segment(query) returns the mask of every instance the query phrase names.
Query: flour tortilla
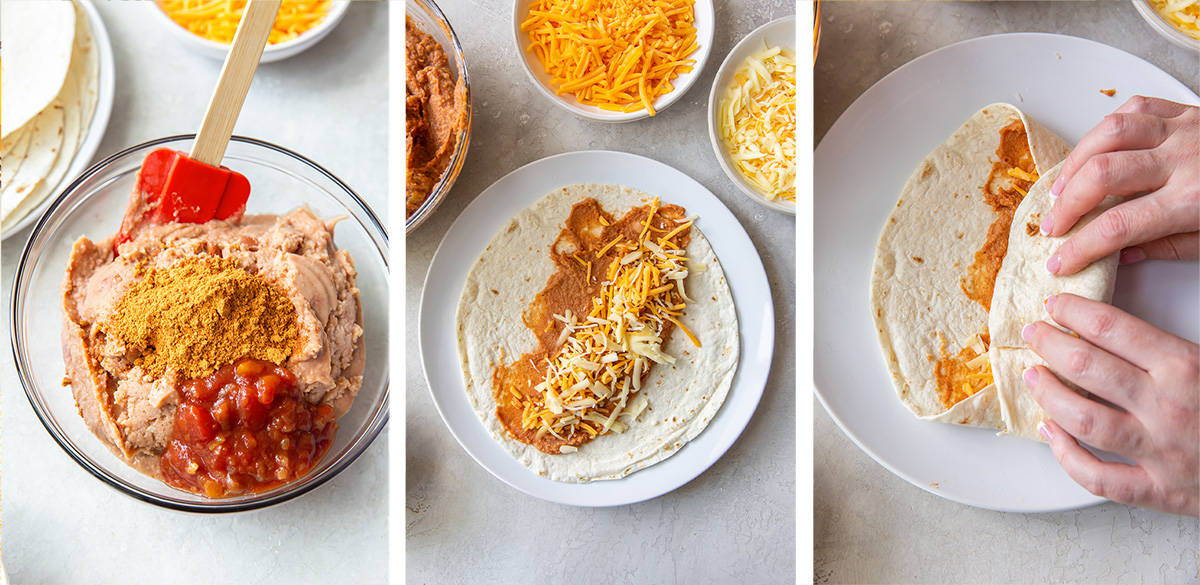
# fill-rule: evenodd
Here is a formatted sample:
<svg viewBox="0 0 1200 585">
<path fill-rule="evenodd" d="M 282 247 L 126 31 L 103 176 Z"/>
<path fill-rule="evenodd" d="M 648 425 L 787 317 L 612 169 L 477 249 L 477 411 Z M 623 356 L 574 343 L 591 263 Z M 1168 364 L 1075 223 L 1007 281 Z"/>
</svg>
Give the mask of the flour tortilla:
<svg viewBox="0 0 1200 585">
<path fill-rule="evenodd" d="M 90 128 L 98 100 L 98 56 L 85 15 L 76 3 L 70 3 L 78 14 L 79 24 L 75 29 L 74 47 L 69 68 L 60 92 L 45 109 L 11 137 L 14 144 L 24 144 L 24 151 L 4 155 L 2 175 L 4 180 L 0 190 L 0 207 L 2 207 L 3 229 L 7 230 L 53 193 L 61 184 Z"/>
<path fill-rule="evenodd" d="M 62 89 L 71 61 L 78 17 L 73 2 L 39 2 L 9 1 L 0 4 L 0 37 L 4 42 L 3 60 L 0 64 L 0 86 L 10 89 L 0 101 L 0 137 L 6 139 L 45 109 Z"/>
<path fill-rule="evenodd" d="M 726 397 L 737 366 L 739 347 L 737 320 L 732 298 L 719 262 L 706 239 L 694 225 L 687 251 L 692 269 L 685 282 L 688 296 L 697 301 L 688 305 L 683 321 L 703 343 L 698 349 L 683 335 L 675 332 L 663 350 L 677 358 L 675 365 L 655 364 L 639 392 L 650 405 L 624 433 L 603 435 L 580 446 L 577 452 L 551 456 L 509 437 L 495 414 L 492 380 L 494 368 L 534 349 L 537 341 L 520 317 L 555 270 L 548 251 L 574 204 L 590 196 L 617 217 L 653 198 L 645 193 L 617 185 L 570 185 L 550 193 L 516 215 L 496 235 L 469 272 L 457 311 L 459 349 L 469 401 L 489 433 L 509 454 L 536 473 L 556 481 L 575 482 L 620 478 L 665 459 L 701 432 L 717 412 Z M 696 271 L 697 264 L 705 264 L 706 270 Z"/>
<path fill-rule="evenodd" d="M 1037 424 L 1046 418 L 1042 410 L 1029 394 L 1022 379 L 1024 369 L 1036 365 L 1048 365 L 1021 339 L 1021 331 L 1025 325 L 1041 320 L 1052 321 L 1044 307 L 1045 299 L 1055 294 L 1068 293 L 1105 302 L 1111 300 L 1118 262 L 1118 253 L 1114 253 L 1069 276 L 1053 276 L 1045 268 L 1046 262 L 1068 238 L 1097 216 L 1118 202 L 1117 198 L 1109 197 L 1078 221 L 1068 233 L 1060 237 L 1044 236 L 1030 227 L 1039 225 L 1052 206 L 1049 189 L 1061 170 L 1061 163 L 1039 178 L 1017 209 L 1009 239 L 1008 252 L 997 276 L 988 324 L 992 342 L 988 352 L 998 400 L 1007 428 L 1006 433 L 1033 440 L 1044 441 L 1037 429 Z"/>
<path fill-rule="evenodd" d="M 0 189 L 4 188 L 8 183 L 11 177 L 15 175 L 25 160 L 28 150 L 31 134 L 27 132 L 21 132 L 4 141 L 3 146 L 0 150 Z"/>
<path fill-rule="evenodd" d="M 61 150 L 65 127 L 65 114 L 64 109 L 57 99 L 31 122 L 28 148 L 25 159 L 20 163 L 20 167 L 11 178 L 5 176 L 3 188 L 0 192 L 0 204 L 5 219 L 13 218 L 18 207 L 31 196 L 46 179 L 57 159 Z"/>
<path fill-rule="evenodd" d="M 1000 141 L 1000 131 L 1015 118 L 1024 124 L 1036 168 L 1040 176 L 1066 157 L 1070 149 L 1067 143 L 1010 104 L 991 104 L 975 113 L 943 143 L 924 158 L 907 181 L 878 241 L 870 289 L 870 303 L 881 345 L 900 400 L 920 419 L 1004 430 L 1005 424 L 994 383 L 947 409 L 939 400 L 935 376 L 936 361 L 943 347 L 952 356 L 978 334 L 987 333 L 988 311 L 965 294 L 959 284 L 983 243 L 995 214 L 984 198 L 984 190 Z"/>
</svg>

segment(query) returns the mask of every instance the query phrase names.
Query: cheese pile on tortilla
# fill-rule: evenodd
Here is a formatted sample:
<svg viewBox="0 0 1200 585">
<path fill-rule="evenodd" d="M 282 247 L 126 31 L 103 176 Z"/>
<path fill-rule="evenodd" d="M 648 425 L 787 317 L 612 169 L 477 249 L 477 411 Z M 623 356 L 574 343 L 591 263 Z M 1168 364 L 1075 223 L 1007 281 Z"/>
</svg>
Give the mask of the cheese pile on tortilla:
<svg viewBox="0 0 1200 585">
<path fill-rule="evenodd" d="M 1044 262 L 1063 240 L 1040 235 L 1040 214 L 1049 210 L 1048 189 L 1070 149 L 1066 142 L 1009 104 L 991 104 L 976 113 L 920 163 L 908 180 L 879 238 L 871 283 L 871 305 L 881 344 L 900 399 L 920 419 L 984 427 L 1037 440 L 1036 421 L 1042 417 L 1040 408 L 1026 394 L 1020 371 L 1035 358 L 1020 338 L 1021 327 L 1046 315 L 1040 304 L 1052 293 L 1068 291 L 1105 301 L 1111 294 L 1115 257 L 1088 269 L 1083 275 L 1060 279 L 1046 273 Z"/>
<path fill-rule="evenodd" d="M 5 2 L 0 9 L 0 23 L 4 45 L 0 86 L 7 89 L 0 103 L 0 203 L 3 230 L 8 230 L 55 191 L 64 178 L 90 126 L 98 99 L 98 58 L 85 14 L 76 2 Z"/>
<path fill-rule="evenodd" d="M 668 458 L 704 429 L 723 403 L 735 373 L 739 347 L 737 322 L 731 294 L 716 256 L 703 235 L 693 226 L 681 256 L 686 257 L 686 287 L 679 290 L 687 300 L 684 314 L 674 317 L 676 334 L 667 336 L 661 347 L 631 348 L 650 359 L 634 358 L 649 365 L 643 378 L 636 374 L 628 381 L 641 387 L 627 390 L 622 382 L 609 388 L 593 387 L 593 391 L 614 401 L 627 391 L 629 400 L 607 417 L 590 417 L 570 388 L 550 400 L 551 420 L 573 413 L 586 420 L 577 426 L 597 432 L 584 440 L 563 441 L 540 435 L 536 424 L 528 429 L 507 427 L 501 419 L 513 406 L 506 394 L 511 371 L 527 365 L 520 359 L 546 344 L 556 348 L 583 347 L 593 341 L 579 335 L 593 326 L 604 327 L 605 315 L 558 315 L 559 310 L 536 302 L 563 292 L 555 283 L 582 275 L 595 281 L 622 280 L 619 268 L 609 263 L 610 275 L 588 265 L 620 243 L 606 242 L 601 254 L 559 249 L 570 240 L 560 237 L 579 228 L 580 240 L 599 237 L 602 228 L 574 225 L 576 209 L 598 207 L 615 219 L 655 202 L 652 196 L 623 186 L 590 184 L 568 186 L 551 193 L 516 215 L 498 232 L 469 273 L 457 312 L 459 348 L 469 400 L 488 432 L 513 457 L 537 473 L 555 481 L 576 482 L 619 478 Z M 526 383 L 533 384 L 552 371 L 563 375 L 563 352 L 549 354 L 552 365 L 529 363 Z M 567 359 L 590 370 L 607 369 L 607 356 L 593 360 Z M 554 321 L 575 324 L 560 331 L 541 327 L 548 311 L 555 313 Z M 553 260 L 586 265 L 565 277 Z M 634 266 L 642 252 L 622 252 L 622 266 Z M 671 238 L 671 232 L 656 232 L 656 241 Z M 611 359 L 615 364 L 626 358 L 616 351 Z M 547 398 L 555 395 L 554 390 L 542 390 Z M 564 411 L 569 403 L 576 404 L 569 414 Z M 678 217 L 680 227 L 692 222 Z"/>
</svg>

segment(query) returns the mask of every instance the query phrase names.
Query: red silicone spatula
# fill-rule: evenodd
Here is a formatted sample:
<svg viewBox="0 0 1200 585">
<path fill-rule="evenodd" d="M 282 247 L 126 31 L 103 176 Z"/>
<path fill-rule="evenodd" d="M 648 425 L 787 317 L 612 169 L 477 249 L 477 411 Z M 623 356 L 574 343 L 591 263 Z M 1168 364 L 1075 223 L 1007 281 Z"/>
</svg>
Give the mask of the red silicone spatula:
<svg viewBox="0 0 1200 585">
<path fill-rule="evenodd" d="M 144 159 L 133 198 L 142 204 L 130 204 L 114 246 L 129 240 L 139 226 L 174 222 L 201 223 L 214 219 L 237 219 L 243 213 L 251 189 L 248 180 L 242 175 L 220 165 L 282 0 L 250 0 L 247 4 L 202 123 L 189 154 L 164 148 L 153 151 Z"/>
</svg>

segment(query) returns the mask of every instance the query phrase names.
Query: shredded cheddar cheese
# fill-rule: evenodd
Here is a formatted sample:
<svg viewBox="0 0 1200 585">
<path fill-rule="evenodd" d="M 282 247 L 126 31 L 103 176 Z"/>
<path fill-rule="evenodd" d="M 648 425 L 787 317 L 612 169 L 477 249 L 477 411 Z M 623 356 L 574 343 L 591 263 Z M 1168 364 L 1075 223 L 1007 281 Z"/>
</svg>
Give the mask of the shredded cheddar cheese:
<svg viewBox="0 0 1200 585">
<path fill-rule="evenodd" d="M 220 43 L 231 44 L 246 5 L 246 0 L 155 0 L 160 8 L 175 22 L 197 36 Z M 268 44 L 276 44 L 295 39 L 321 22 L 329 11 L 331 0 L 284 0 L 268 40 Z"/>
<path fill-rule="evenodd" d="M 988 352 L 988 343 L 979 335 L 975 335 L 968 347 L 975 353 L 975 356 L 964 364 L 970 371 L 962 385 L 961 391 L 967 396 L 971 396 L 994 382 Z"/>
<path fill-rule="evenodd" d="M 563 325 L 558 348 L 544 363 L 546 376 L 535 388 L 537 394 L 529 397 L 513 392 L 522 408 L 522 428 L 565 439 L 582 432 L 593 438 L 611 432 L 621 432 L 648 407 L 648 401 L 639 394 L 643 375 L 653 363 L 672 364 L 677 359 L 662 350 L 664 327 L 669 323 L 678 328 L 698 348 L 702 341 L 680 320 L 689 300 L 683 283 L 689 273 L 687 257 L 674 238 L 692 225 L 692 219 L 680 220 L 678 227 L 659 236 L 651 226 L 658 204 L 657 198 L 652 204 L 639 240 L 630 242 L 618 235 L 596 254 L 597 260 L 613 249 L 615 259 L 609 263 L 598 296 L 593 299 L 588 315 L 575 315 L 570 311 L 552 317 Z M 574 258 L 590 268 L 591 259 Z"/>
<path fill-rule="evenodd" d="M 1011 177 L 1033 183 L 1038 180 L 1039 176 L 1036 172 L 1028 172 L 1018 167 L 1008 169 L 1007 174 Z"/>
<path fill-rule="evenodd" d="M 749 57 L 735 74 L 733 82 L 720 102 L 718 115 L 719 135 L 732 160 L 743 177 L 769 200 L 795 201 L 796 72 L 794 55 L 785 47 L 765 47 Z"/>
<path fill-rule="evenodd" d="M 1200 40 L 1200 0 L 1150 0 L 1150 3 L 1161 17 L 1175 28 L 1194 39 Z"/>
<path fill-rule="evenodd" d="M 1006 174 L 1010 177 L 1020 180 L 1032 183 L 1036 183 L 1040 176 L 1036 172 L 1028 172 L 1018 167 L 1009 168 Z M 1017 184 L 1013 184 L 1013 188 L 1023 197 L 1027 195 L 1027 191 Z"/>
<path fill-rule="evenodd" d="M 694 0 L 534 0 L 529 6 L 526 19 L 519 27 L 531 37 L 528 50 L 536 56 L 549 76 L 557 94 L 573 93 L 579 103 L 612 111 L 631 112 L 645 109 L 653 117 L 655 99 L 674 90 L 672 82 L 678 75 L 691 71 L 695 60 L 686 58 L 698 48 L 694 23 Z"/>
</svg>

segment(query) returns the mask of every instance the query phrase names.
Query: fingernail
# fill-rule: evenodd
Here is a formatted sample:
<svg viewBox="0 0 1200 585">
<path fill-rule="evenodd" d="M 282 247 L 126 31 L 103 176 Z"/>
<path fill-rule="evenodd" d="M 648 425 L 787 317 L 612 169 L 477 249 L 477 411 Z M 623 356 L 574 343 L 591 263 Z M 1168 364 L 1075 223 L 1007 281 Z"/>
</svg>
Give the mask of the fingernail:
<svg viewBox="0 0 1200 585">
<path fill-rule="evenodd" d="M 1061 258 L 1059 254 L 1053 254 L 1047 261 L 1045 265 L 1048 272 L 1052 274 L 1056 274 L 1061 266 Z"/>
<path fill-rule="evenodd" d="M 1053 220 L 1052 213 L 1047 213 L 1042 222 L 1040 226 L 1040 231 L 1042 235 L 1049 235 L 1053 227 Z"/>
<path fill-rule="evenodd" d="M 1032 367 L 1025 369 L 1022 374 L 1022 378 L 1027 386 L 1032 387 L 1037 383 L 1038 373 L 1036 369 Z"/>
<path fill-rule="evenodd" d="M 1121 252 L 1119 262 L 1123 264 L 1135 263 L 1146 259 L 1147 255 L 1143 249 L 1139 247 L 1132 247 L 1126 249 Z"/>
<path fill-rule="evenodd" d="M 1045 421 L 1041 421 L 1043 422 L 1039 422 L 1037 428 L 1042 437 L 1048 442 L 1053 440 L 1053 433 L 1050 428 Z"/>
<path fill-rule="evenodd" d="M 1057 198 L 1061 194 L 1064 184 L 1064 180 L 1062 176 L 1058 176 L 1052 184 L 1050 191 L 1051 198 Z"/>
<path fill-rule="evenodd" d="M 1023 340 L 1028 343 L 1032 339 L 1035 328 L 1035 324 L 1028 324 L 1022 329 L 1021 334 Z"/>
<path fill-rule="evenodd" d="M 1056 301 L 1056 295 L 1052 295 L 1046 299 L 1044 304 L 1045 310 L 1049 313 L 1051 312 Z"/>
</svg>

